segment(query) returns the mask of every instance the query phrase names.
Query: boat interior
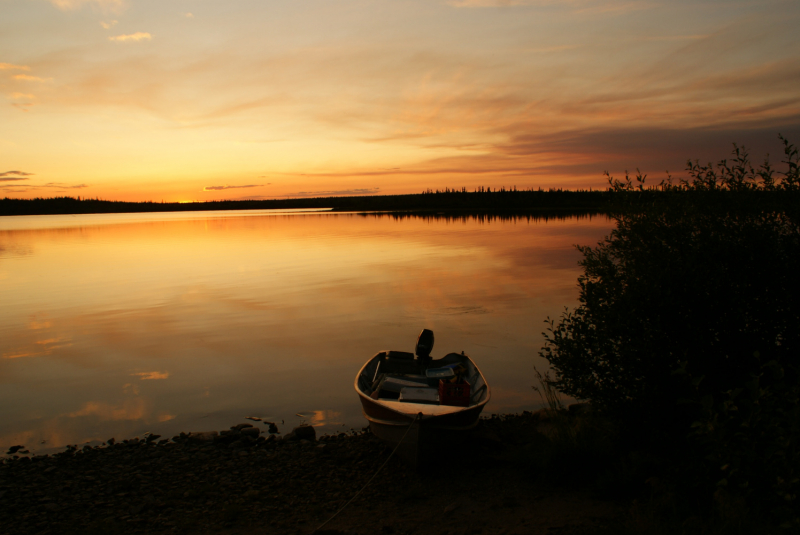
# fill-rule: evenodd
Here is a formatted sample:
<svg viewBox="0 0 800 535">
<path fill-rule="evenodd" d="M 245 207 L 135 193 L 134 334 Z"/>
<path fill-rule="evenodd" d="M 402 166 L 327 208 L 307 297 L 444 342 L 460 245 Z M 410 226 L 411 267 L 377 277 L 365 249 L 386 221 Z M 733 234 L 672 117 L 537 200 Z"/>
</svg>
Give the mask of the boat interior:
<svg viewBox="0 0 800 535">
<path fill-rule="evenodd" d="M 469 357 L 463 354 L 450 353 L 439 359 L 434 359 L 424 356 L 416 358 L 413 353 L 393 351 L 384 351 L 379 353 L 365 365 L 357 381 L 359 390 L 371 398 L 400 409 L 396 404 L 405 405 L 420 404 L 428 406 L 428 412 L 436 406 L 447 407 L 447 412 L 479 404 L 487 397 L 487 388 L 484 378 Z"/>
</svg>

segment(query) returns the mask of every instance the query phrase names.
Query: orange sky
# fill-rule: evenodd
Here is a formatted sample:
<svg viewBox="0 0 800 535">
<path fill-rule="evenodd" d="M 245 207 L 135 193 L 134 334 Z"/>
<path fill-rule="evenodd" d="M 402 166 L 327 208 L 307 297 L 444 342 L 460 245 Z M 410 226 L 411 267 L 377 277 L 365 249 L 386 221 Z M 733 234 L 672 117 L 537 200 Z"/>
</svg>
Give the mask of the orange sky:
<svg viewBox="0 0 800 535">
<path fill-rule="evenodd" d="M 660 181 L 666 169 L 679 175 L 687 158 L 718 159 L 728 156 L 732 141 L 746 144 L 758 162 L 769 152 L 779 161 L 778 132 L 800 143 L 800 5 L 797 1 L 383 0 L 0 0 L 0 197 L 83 196 L 120 200 L 195 200 L 404 193 L 447 187 L 604 187 L 603 170 L 618 174 L 638 167 Z"/>
</svg>

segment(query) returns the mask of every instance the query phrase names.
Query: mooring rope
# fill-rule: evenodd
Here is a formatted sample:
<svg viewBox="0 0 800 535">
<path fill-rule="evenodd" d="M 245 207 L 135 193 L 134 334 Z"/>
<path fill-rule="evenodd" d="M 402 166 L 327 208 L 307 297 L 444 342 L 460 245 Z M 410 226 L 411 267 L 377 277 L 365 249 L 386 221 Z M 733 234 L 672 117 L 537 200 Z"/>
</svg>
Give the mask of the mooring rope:
<svg viewBox="0 0 800 535">
<path fill-rule="evenodd" d="M 411 429 L 417 421 L 421 419 L 423 413 L 419 412 L 414 418 L 401 439 L 400 440 L 397 445 L 384 462 L 358 492 L 346 503 L 327 520 L 313 531 L 311 535 L 319 531 L 339 514 L 355 500 L 367 487 L 386 465 L 401 445 Z"/>
</svg>

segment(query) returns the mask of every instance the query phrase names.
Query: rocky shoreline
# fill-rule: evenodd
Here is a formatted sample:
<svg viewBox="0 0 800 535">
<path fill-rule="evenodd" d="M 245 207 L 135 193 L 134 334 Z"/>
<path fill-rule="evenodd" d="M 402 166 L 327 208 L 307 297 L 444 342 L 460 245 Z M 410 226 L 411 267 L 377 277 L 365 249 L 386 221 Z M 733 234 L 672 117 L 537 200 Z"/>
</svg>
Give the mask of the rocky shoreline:
<svg viewBox="0 0 800 535">
<path fill-rule="evenodd" d="M 313 426 L 300 426 L 284 437 L 262 433 L 260 428 L 243 422 L 223 432 L 183 433 L 168 440 L 154 435 L 117 442 L 112 439 L 98 447 L 69 447 L 62 453 L 43 456 L 16 455 L 0 462 L 0 534 L 122 533 L 242 533 L 249 532 L 310 534 L 359 491 L 390 455 L 391 449 L 367 431 L 316 438 Z M 526 413 L 488 418 L 434 470 L 419 474 L 407 468 L 400 459 L 393 457 L 364 493 L 319 533 L 554 533 L 587 533 L 617 516 L 621 507 L 591 495 L 588 491 L 558 490 L 535 482 L 520 469 L 539 435 L 537 414 Z"/>
</svg>

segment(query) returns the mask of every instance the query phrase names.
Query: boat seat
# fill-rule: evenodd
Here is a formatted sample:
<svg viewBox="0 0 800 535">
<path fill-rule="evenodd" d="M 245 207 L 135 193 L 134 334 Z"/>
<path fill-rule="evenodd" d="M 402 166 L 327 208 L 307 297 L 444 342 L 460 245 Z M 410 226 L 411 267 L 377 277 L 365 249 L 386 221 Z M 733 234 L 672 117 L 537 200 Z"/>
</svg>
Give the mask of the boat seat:
<svg viewBox="0 0 800 535">
<path fill-rule="evenodd" d="M 417 388 L 424 387 L 428 387 L 428 381 L 423 377 L 418 378 L 420 379 L 405 376 L 401 377 L 387 376 L 380 386 L 381 390 L 383 390 L 400 393 L 404 387 L 413 387 Z"/>
<path fill-rule="evenodd" d="M 421 364 L 419 361 L 412 359 L 390 357 L 382 357 L 380 363 L 380 372 L 388 374 L 396 373 L 401 374 L 409 374 L 418 375 L 421 371 Z"/>
</svg>

